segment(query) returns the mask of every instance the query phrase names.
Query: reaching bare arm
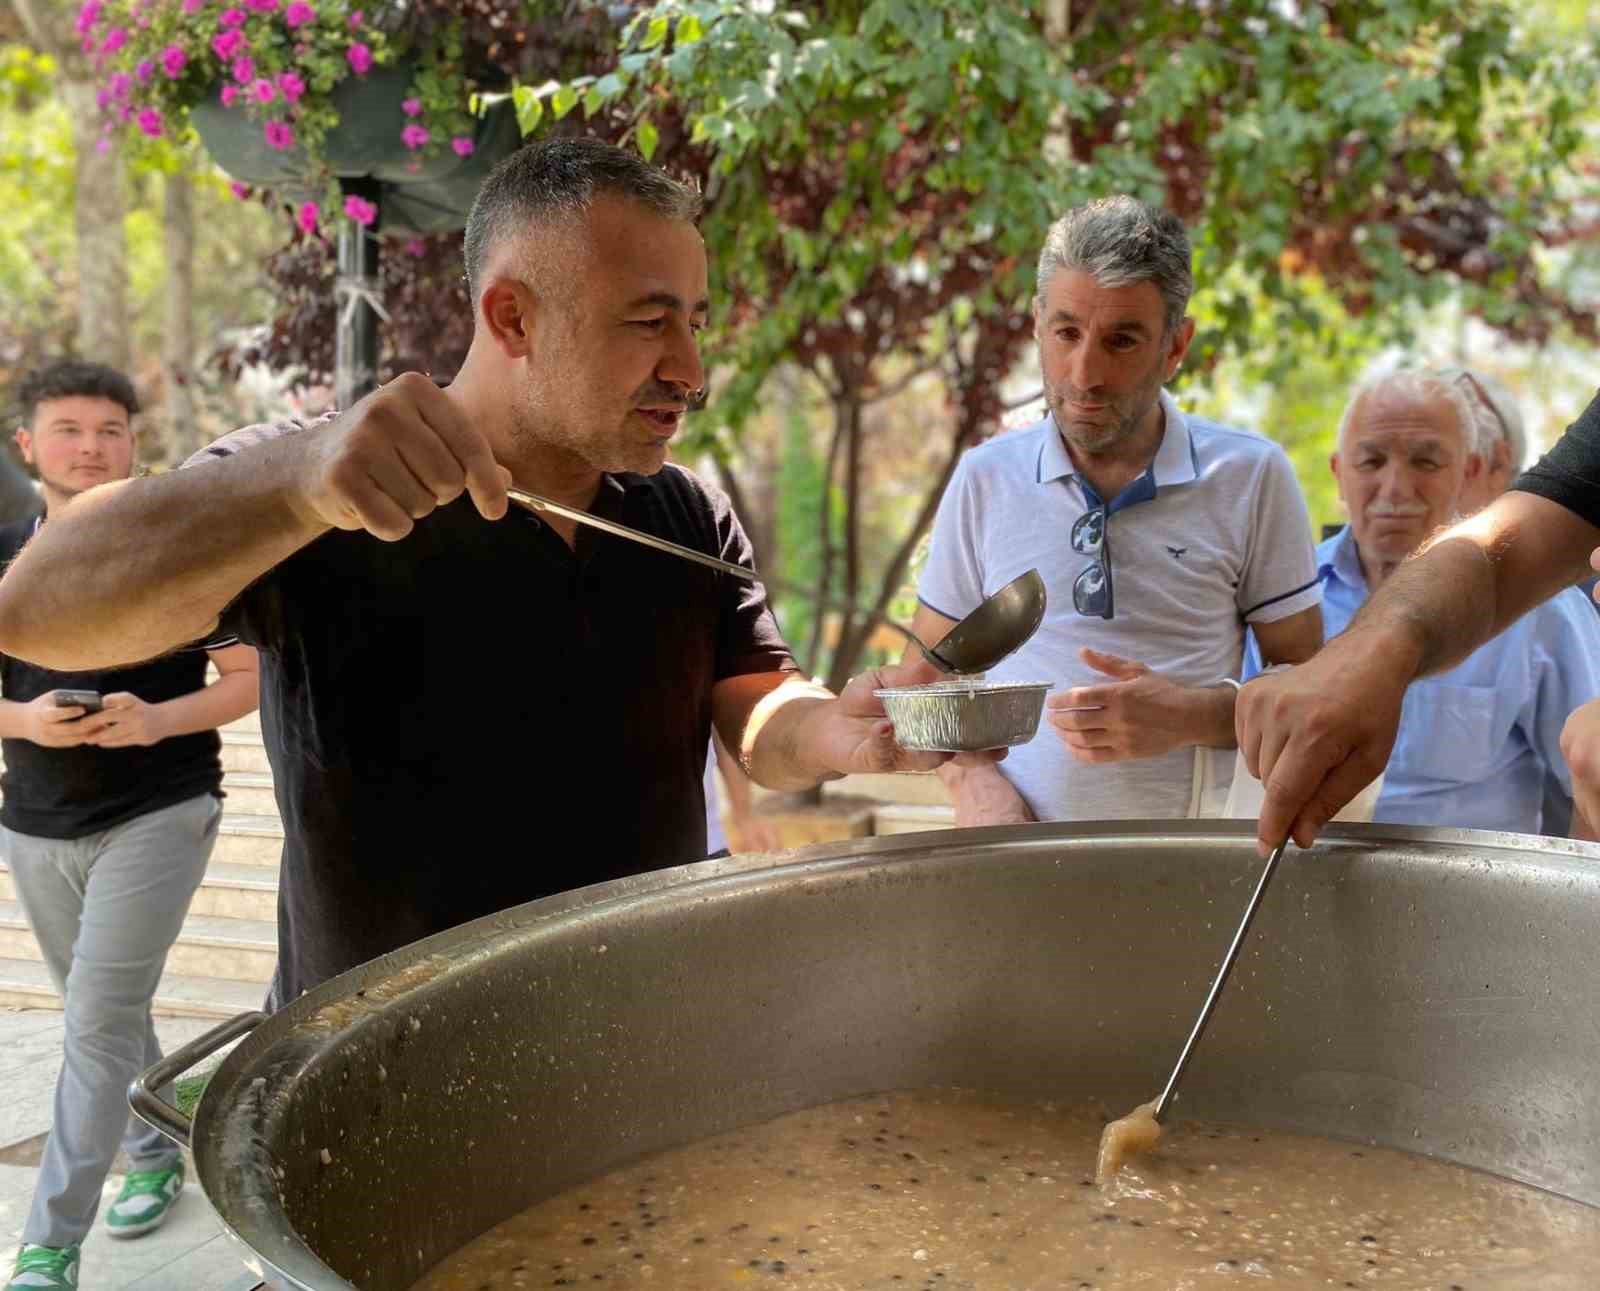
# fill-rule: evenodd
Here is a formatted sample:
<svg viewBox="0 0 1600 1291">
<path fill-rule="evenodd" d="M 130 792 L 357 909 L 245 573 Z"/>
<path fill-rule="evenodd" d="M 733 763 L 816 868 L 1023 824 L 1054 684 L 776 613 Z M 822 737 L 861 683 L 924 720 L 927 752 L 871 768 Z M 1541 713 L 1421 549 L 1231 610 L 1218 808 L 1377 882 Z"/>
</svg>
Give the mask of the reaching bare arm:
<svg viewBox="0 0 1600 1291">
<path fill-rule="evenodd" d="M 415 521 L 469 489 L 479 510 L 490 519 L 504 515 L 507 475 L 449 395 L 418 374 L 407 374 L 370 395 L 337 420 L 194 468 L 91 490 L 42 528 L 0 581 L 0 652 L 59 670 L 101 669 L 150 658 L 211 633 L 222 610 L 252 581 L 332 527 L 366 530 L 387 541 L 404 537 Z"/>
<path fill-rule="evenodd" d="M 1444 532 L 1403 565 L 1375 594 L 1347 630 L 1304 665 L 1284 673 L 1258 678 L 1244 687 L 1235 710 L 1238 739 L 1249 767 L 1267 785 L 1258 838 L 1264 851 L 1288 835 L 1308 847 L 1323 825 L 1385 768 L 1395 739 L 1405 690 L 1414 679 L 1452 666 L 1536 605 L 1583 576 L 1600 531 L 1564 508 L 1537 496 L 1512 491 L 1478 515 Z"/>
<path fill-rule="evenodd" d="M 932 665 L 921 660 L 874 670 L 852 680 L 838 697 L 792 673 L 762 673 L 724 679 L 713 690 L 713 723 L 730 748 L 737 748 L 752 780 L 769 788 L 787 791 L 804 789 L 853 772 L 930 771 L 949 758 L 947 754 L 915 752 L 900 748 L 874 689 L 931 681 L 939 675 Z M 961 755 L 975 760 L 985 754 Z"/>
<path fill-rule="evenodd" d="M 1324 644 L 1324 632 L 1321 606 L 1313 606 L 1273 622 L 1254 623 L 1250 625 L 1260 649 L 1264 665 L 1285 664 L 1299 664 L 1311 658 Z"/>
</svg>

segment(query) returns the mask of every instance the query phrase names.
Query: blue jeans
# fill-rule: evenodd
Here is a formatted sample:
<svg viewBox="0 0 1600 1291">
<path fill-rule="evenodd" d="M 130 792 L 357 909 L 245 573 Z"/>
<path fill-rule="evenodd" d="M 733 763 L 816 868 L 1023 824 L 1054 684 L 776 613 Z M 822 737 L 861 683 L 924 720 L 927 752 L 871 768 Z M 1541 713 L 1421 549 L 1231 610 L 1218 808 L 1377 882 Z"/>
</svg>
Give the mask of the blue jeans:
<svg viewBox="0 0 1600 1291">
<path fill-rule="evenodd" d="M 66 841 L 0 831 L 18 895 L 64 1003 L 65 1033 L 63 1064 L 55 1090 L 53 1126 L 42 1159 L 34 1199 L 22 1236 L 23 1242 L 58 1247 L 80 1243 L 92 1228 L 104 1182 L 120 1143 L 136 1170 L 165 1169 L 181 1154 L 175 1142 L 129 1115 L 126 1090 L 134 1077 L 162 1057 L 149 1011 L 170 947 L 176 939 L 215 842 L 221 817 L 221 801 L 207 793 L 135 818 L 96 834 Z"/>
</svg>

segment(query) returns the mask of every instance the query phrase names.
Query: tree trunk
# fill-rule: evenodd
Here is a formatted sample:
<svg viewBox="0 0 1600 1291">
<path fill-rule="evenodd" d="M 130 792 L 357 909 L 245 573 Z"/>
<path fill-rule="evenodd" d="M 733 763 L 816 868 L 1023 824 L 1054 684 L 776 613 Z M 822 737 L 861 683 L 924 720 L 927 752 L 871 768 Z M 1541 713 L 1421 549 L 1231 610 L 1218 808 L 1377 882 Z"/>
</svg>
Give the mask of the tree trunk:
<svg viewBox="0 0 1600 1291">
<path fill-rule="evenodd" d="M 840 624 L 838 639 L 827 675 L 827 685 L 837 693 L 850 679 L 850 669 L 859 652 L 855 645 L 861 577 L 861 460 L 863 424 L 861 389 L 860 385 L 850 385 L 838 395 L 835 405 L 835 419 L 844 436 L 845 472 L 844 524 L 845 534 L 843 603 L 845 608 Z"/>
<path fill-rule="evenodd" d="M 128 284 L 123 157 L 113 137 L 101 151 L 102 115 L 95 101 L 96 86 L 92 82 L 63 78 L 59 86 L 72 115 L 76 153 L 76 192 L 75 215 L 79 288 L 77 305 L 79 322 L 77 346 L 80 357 L 128 371 L 131 357 L 127 303 Z"/>
<path fill-rule="evenodd" d="M 168 464 L 176 466 L 201 447 L 193 387 L 193 365 L 196 352 L 193 303 L 194 273 L 194 227 L 191 177 L 186 169 L 166 176 L 163 226 L 166 271 L 162 365 L 166 409 Z"/>
</svg>

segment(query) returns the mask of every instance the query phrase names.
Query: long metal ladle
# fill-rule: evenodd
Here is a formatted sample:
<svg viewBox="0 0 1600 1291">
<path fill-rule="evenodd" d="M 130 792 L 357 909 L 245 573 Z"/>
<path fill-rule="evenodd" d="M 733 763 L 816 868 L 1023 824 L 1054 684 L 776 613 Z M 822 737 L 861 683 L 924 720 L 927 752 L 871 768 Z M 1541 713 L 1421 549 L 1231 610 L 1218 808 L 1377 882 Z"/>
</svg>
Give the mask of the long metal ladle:
<svg viewBox="0 0 1600 1291">
<path fill-rule="evenodd" d="M 1109 1182 L 1127 1156 L 1154 1146 L 1181 1079 L 1199 1042 L 1209 1023 L 1269 884 L 1288 844 L 1286 838 L 1274 848 L 1265 865 L 1203 1005 L 1173 1070 L 1160 1096 L 1107 1126 L 1102 1136 L 1096 1173 L 1099 1183 Z"/>
<path fill-rule="evenodd" d="M 1003 660 L 1030 638 L 1042 621 L 1046 602 L 1044 582 L 1035 568 L 1005 584 L 956 624 L 935 649 L 926 645 L 908 628 L 887 618 L 882 621 L 908 639 L 933 665 L 946 672 L 964 674 L 981 673 Z M 553 514 L 599 530 L 712 568 L 747 581 L 758 581 L 760 576 L 753 570 L 515 487 L 507 489 L 508 498 L 531 511 Z M 788 589 L 817 601 L 809 591 Z M 843 608 L 821 601 L 826 608 Z"/>
</svg>

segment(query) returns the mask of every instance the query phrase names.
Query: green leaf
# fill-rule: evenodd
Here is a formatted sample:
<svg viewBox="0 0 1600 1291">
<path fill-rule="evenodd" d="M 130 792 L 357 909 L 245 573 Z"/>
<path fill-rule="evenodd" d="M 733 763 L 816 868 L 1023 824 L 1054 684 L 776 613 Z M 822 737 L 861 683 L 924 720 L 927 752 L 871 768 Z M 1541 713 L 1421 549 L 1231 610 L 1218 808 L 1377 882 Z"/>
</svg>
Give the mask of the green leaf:
<svg viewBox="0 0 1600 1291">
<path fill-rule="evenodd" d="M 583 96 L 583 108 L 585 117 L 591 117 L 604 105 L 606 97 L 598 84 L 590 87 Z"/>
<path fill-rule="evenodd" d="M 669 33 L 670 25 L 670 18 L 665 15 L 655 15 L 649 22 L 645 36 L 641 43 L 641 48 L 647 50 L 657 47 L 665 42 Z"/>
<path fill-rule="evenodd" d="M 513 90 L 513 99 L 519 131 L 524 136 L 532 134 L 542 119 L 544 112 L 544 107 L 538 92 L 531 87 L 519 85 Z"/>
<path fill-rule="evenodd" d="M 635 137 L 640 152 L 647 161 L 652 158 L 659 141 L 659 132 L 649 118 L 644 118 L 639 121 L 635 131 Z"/>
<path fill-rule="evenodd" d="M 675 43 L 680 46 L 692 44 L 702 39 L 704 32 L 699 18 L 695 14 L 689 13 L 679 18 L 675 30 Z"/>
<path fill-rule="evenodd" d="M 550 106 L 551 111 L 557 119 L 564 118 L 578 102 L 577 92 L 568 85 L 562 85 L 552 96 Z"/>
</svg>

